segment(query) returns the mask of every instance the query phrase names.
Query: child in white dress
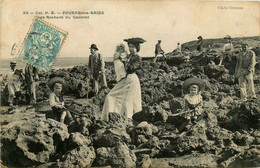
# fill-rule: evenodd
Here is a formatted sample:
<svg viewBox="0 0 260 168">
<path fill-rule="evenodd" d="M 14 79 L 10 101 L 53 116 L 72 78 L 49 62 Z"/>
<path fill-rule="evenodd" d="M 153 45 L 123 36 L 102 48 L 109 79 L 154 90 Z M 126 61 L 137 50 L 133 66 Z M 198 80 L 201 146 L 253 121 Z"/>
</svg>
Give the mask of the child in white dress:
<svg viewBox="0 0 260 168">
<path fill-rule="evenodd" d="M 124 61 L 126 60 L 127 55 L 127 51 L 125 49 L 125 45 L 123 44 L 121 44 L 117 46 L 114 56 L 114 67 L 116 75 L 116 79 L 118 83 L 121 79 L 122 79 L 126 77 L 126 73 L 125 66 L 123 62 Z"/>
<path fill-rule="evenodd" d="M 200 114 L 201 114 L 202 110 L 202 104 L 203 100 L 202 99 L 201 93 L 200 93 L 198 85 L 197 85 L 193 84 L 195 85 L 190 85 L 190 93 L 185 95 L 184 97 L 185 101 L 185 106 L 184 110 L 186 111 L 190 111 L 190 112 L 185 114 L 185 117 L 189 120 L 194 119 L 195 121 Z"/>
<path fill-rule="evenodd" d="M 188 91 L 188 95 L 187 93 L 184 97 L 185 101 L 185 105 L 183 111 L 187 113 L 184 113 L 184 117 L 191 122 L 191 120 L 195 121 L 202 113 L 203 109 L 202 110 L 203 100 L 201 95 L 201 91 L 203 91 L 205 87 L 204 82 L 201 80 L 197 78 L 190 78 L 186 80 L 183 85 L 184 90 Z"/>
</svg>

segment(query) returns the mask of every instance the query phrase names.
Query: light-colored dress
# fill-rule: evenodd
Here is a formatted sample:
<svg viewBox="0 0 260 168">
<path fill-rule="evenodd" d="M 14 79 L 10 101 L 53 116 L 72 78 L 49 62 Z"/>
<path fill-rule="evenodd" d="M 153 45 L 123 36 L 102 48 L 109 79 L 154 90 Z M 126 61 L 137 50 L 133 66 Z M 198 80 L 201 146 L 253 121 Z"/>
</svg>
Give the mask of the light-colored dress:
<svg viewBox="0 0 260 168">
<path fill-rule="evenodd" d="M 135 72 L 141 67 L 141 57 L 136 54 L 137 55 L 129 55 L 127 59 L 128 59 L 126 66 L 127 77 L 120 80 L 116 85 L 108 94 L 106 97 L 105 102 L 103 107 L 101 119 L 105 121 L 109 121 L 109 113 L 111 112 L 115 112 L 120 114 L 129 118 L 132 118 L 133 114 L 142 110 L 141 95 L 141 88 L 139 80 Z"/>
<path fill-rule="evenodd" d="M 187 117 L 191 117 L 199 115 L 202 113 L 202 104 L 203 100 L 201 95 L 199 94 L 191 96 L 192 95 L 188 94 L 184 96 L 185 102 L 184 112 L 185 111 L 190 111 L 183 116 Z"/>
<path fill-rule="evenodd" d="M 114 66 L 116 77 L 117 82 L 119 82 L 122 78 L 126 77 L 126 72 L 125 67 L 123 63 L 120 59 L 121 57 L 121 59 L 126 58 L 127 54 L 128 53 L 123 52 L 125 53 L 120 53 L 116 52 L 114 55 Z"/>
</svg>

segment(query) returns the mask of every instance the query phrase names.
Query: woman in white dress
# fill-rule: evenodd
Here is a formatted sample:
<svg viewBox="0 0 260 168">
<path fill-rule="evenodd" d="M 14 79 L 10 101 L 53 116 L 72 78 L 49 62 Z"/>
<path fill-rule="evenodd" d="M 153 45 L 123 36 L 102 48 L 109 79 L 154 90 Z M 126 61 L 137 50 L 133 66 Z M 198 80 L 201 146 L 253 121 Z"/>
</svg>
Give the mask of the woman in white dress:
<svg viewBox="0 0 260 168">
<path fill-rule="evenodd" d="M 137 54 L 140 50 L 140 43 L 144 43 L 146 41 L 141 38 L 129 38 L 131 39 L 127 39 L 123 40 L 128 43 L 129 49 L 130 54 L 129 54 L 124 62 L 126 74 L 126 78 L 122 78 L 116 85 L 108 94 L 106 97 L 106 99 L 103 107 L 101 119 L 105 121 L 109 121 L 109 113 L 113 112 L 118 113 L 126 117 L 131 118 L 132 118 L 133 114 L 142 110 L 141 95 L 141 88 L 140 84 L 139 79 L 136 74 L 136 71 L 141 68 L 142 58 Z"/>
</svg>

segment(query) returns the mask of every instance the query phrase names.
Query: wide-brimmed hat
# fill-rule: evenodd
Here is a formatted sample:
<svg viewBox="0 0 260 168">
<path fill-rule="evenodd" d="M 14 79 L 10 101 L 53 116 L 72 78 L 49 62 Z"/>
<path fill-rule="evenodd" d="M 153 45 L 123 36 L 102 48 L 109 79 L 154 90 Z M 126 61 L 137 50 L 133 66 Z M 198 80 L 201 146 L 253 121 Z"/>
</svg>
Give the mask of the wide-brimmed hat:
<svg viewBox="0 0 260 168">
<path fill-rule="evenodd" d="M 124 39 L 124 41 L 128 43 L 139 44 L 146 42 L 145 40 L 139 37 L 134 38 Z"/>
<path fill-rule="evenodd" d="M 226 39 L 231 39 L 231 36 L 229 35 L 227 35 L 223 38 Z"/>
<path fill-rule="evenodd" d="M 10 66 L 16 66 L 16 63 L 14 62 L 10 62 Z"/>
<path fill-rule="evenodd" d="M 51 79 L 50 80 L 48 83 L 49 88 L 52 90 L 53 90 L 53 88 L 55 84 L 55 83 L 59 83 L 62 84 L 62 91 L 65 92 L 67 91 L 68 86 L 66 82 L 63 78 L 59 77 L 55 77 Z"/>
<path fill-rule="evenodd" d="M 193 78 L 189 78 L 185 80 L 183 84 L 183 88 L 184 92 L 189 92 L 189 87 L 192 85 L 197 85 L 199 87 L 199 91 L 204 91 L 205 89 L 205 84 L 201 79 L 194 77 Z"/>
<path fill-rule="evenodd" d="M 203 39 L 202 36 L 198 36 L 197 38 L 199 39 Z"/>
<path fill-rule="evenodd" d="M 94 49 L 98 50 L 97 45 L 95 44 L 91 44 L 91 45 L 90 49 Z"/>
</svg>

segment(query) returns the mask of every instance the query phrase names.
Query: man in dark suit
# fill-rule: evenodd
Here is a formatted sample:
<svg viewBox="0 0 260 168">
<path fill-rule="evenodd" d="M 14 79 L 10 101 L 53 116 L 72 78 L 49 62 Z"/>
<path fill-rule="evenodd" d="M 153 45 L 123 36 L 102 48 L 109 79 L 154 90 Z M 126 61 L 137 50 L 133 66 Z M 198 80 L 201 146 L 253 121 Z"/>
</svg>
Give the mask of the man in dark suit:
<svg viewBox="0 0 260 168">
<path fill-rule="evenodd" d="M 164 52 L 161 48 L 160 43 L 161 45 L 161 40 L 158 40 L 158 42 L 155 47 L 155 55 L 154 62 L 156 62 L 157 58 L 157 57 L 159 54 L 163 55 L 164 58 L 166 58 Z"/>
</svg>

